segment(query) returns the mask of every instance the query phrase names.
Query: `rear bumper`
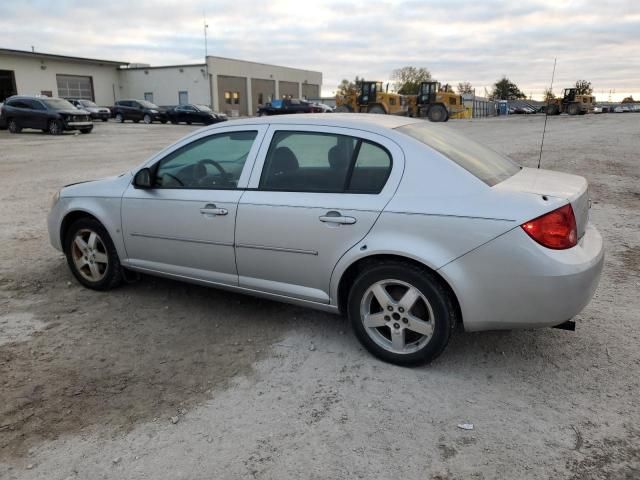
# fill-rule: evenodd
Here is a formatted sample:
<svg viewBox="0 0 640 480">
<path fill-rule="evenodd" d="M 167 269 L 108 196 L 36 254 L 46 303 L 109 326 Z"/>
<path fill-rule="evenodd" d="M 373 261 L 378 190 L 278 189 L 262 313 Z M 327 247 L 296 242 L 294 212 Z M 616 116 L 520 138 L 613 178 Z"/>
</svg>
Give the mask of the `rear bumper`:
<svg viewBox="0 0 640 480">
<path fill-rule="evenodd" d="M 457 295 L 461 307 L 465 331 L 542 327 L 557 325 L 575 316 L 588 304 L 596 290 L 604 262 L 604 251 L 602 237 L 590 223 L 577 246 L 566 250 L 550 250 L 536 243 L 518 227 L 440 269 L 440 273 L 447 279 Z"/>
</svg>

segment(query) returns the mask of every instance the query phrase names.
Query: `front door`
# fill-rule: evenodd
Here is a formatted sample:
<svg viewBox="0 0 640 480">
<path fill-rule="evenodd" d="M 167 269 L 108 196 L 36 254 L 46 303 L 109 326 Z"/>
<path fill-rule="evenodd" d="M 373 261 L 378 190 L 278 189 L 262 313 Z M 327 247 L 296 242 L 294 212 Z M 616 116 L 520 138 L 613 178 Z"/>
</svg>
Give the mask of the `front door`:
<svg viewBox="0 0 640 480">
<path fill-rule="evenodd" d="M 403 162 L 402 153 L 396 145 L 383 138 L 363 132 L 354 135 L 353 130 L 329 127 L 279 125 L 270 129 L 250 181 L 250 188 L 243 196 L 239 204 L 236 229 L 236 255 L 240 286 L 256 290 L 328 304 L 331 272 L 342 255 L 364 238 L 391 197 L 401 175 Z"/>
<path fill-rule="evenodd" d="M 267 127 L 232 127 L 204 133 L 150 164 L 153 188 L 143 189 L 130 185 L 122 200 L 122 224 L 128 266 L 143 270 L 237 286 L 237 276 L 234 247 L 234 234 L 237 203 L 248 181 L 260 137 Z"/>
</svg>

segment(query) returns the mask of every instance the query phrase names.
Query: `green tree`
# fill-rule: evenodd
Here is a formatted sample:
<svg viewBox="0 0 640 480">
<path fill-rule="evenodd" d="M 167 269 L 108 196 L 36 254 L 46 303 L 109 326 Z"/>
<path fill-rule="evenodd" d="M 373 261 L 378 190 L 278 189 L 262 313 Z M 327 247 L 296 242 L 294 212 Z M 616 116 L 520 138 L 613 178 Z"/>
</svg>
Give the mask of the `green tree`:
<svg viewBox="0 0 640 480">
<path fill-rule="evenodd" d="M 457 90 L 458 94 L 462 95 L 466 94 L 470 94 L 474 93 L 474 89 L 470 82 L 459 82 L 457 86 Z"/>
<path fill-rule="evenodd" d="M 498 81 L 494 84 L 494 88 L 492 94 L 492 98 L 495 100 L 509 100 L 522 99 L 526 98 L 526 95 L 520 91 L 516 84 L 512 82 L 504 75 L 503 78 Z"/>
<path fill-rule="evenodd" d="M 338 96 L 346 96 L 352 93 L 356 93 L 359 89 L 359 84 L 363 79 L 356 76 L 354 81 L 350 81 L 347 79 L 343 79 L 340 83 L 337 88 L 337 92 L 336 92 Z"/>
<path fill-rule="evenodd" d="M 575 86 L 577 90 L 577 94 L 582 95 L 589 95 L 591 94 L 593 90 L 591 84 L 592 83 L 585 80 L 577 80 Z"/>
<path fill-rule="evenodd" d="M 394 81 L 395 89 L 398 93 L 405 95 L 414 95 L 418 93 L 420 84 L 422 82 L 431 80 L 431 75 L 428 69 L 424 68 L 419 68 L 411 66 L 407 66 L 397 69 L 392 72 L 391 79 Z"/>
</svg>

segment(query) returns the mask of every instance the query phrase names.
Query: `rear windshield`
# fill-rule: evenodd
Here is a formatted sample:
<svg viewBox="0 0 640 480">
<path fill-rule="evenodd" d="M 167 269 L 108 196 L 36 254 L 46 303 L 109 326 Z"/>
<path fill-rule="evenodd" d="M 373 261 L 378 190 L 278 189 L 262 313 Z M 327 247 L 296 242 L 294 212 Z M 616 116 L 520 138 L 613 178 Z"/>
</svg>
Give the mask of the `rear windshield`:
<svg viewBox="0 0 640 480">
<path fill-rule="evenodd" d="M 445 126 L 424 122 L 399 127 L 395 129 L 431 147 L 450 159 L 490 186 L 497 184 L 517 173 L 522 168 L 511 160 L 484 146 L 475 142 Z"/>
</svg>

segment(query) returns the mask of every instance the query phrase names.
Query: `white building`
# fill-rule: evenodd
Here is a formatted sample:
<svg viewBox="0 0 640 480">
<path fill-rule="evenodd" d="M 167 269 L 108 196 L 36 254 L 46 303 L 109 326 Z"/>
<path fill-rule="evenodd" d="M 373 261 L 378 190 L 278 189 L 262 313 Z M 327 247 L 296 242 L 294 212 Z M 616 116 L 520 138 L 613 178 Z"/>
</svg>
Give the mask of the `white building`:
<svg viewBox="0 0 640 480">
<path fill-rule="evenodd" d="M 145 99 L 162 106 L 189 103 L 212 105 L 215 110 L 225 112 L 233 116 L 254 114 L 258 106 L 276 98 L 319 98 L 323 75 L 319 72 L 212 56 L 207 56 L 206 63 L 198 64 L 163 66 L 156 67 L 119 61 L 91 59 L 17 50 L 0 49 L 0 101 L 13 94 L 38 94 L 71 98 L 84 98 L 92 100 L 101 105 L 111 105 L 118 99 Z"/>
</svg>

